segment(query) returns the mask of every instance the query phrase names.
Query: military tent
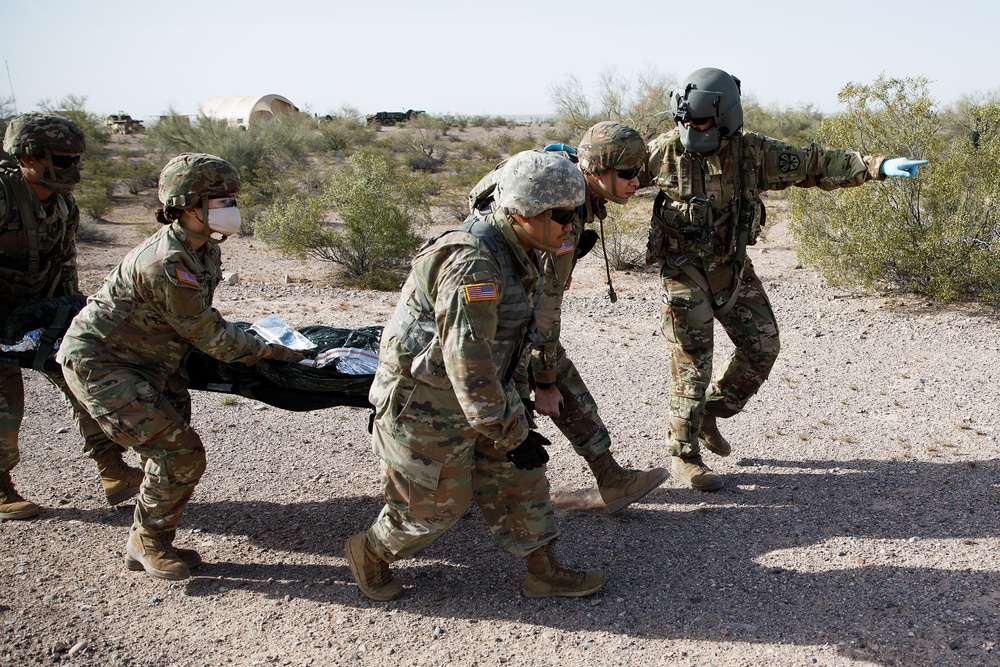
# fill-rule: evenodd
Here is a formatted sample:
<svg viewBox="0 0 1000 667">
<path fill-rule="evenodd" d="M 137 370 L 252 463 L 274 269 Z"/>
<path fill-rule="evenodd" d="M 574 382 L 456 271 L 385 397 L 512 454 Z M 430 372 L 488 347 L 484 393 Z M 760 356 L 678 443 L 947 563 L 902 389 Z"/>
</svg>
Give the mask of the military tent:
<svg viewBox="0 0 1000 667">
<path fill-rule="evenodd" d="M 289 115 L 298 113 L 299 109 L 288 99 L 279 95 L 271 94 L 260 96 L 222 96 L 209 99 L 201 106 L 200 114 L 209 117 L 228 121 L 229 123 L 247 128 L 253 123 L 272 118 L 279 115 Z"/>
</svg>

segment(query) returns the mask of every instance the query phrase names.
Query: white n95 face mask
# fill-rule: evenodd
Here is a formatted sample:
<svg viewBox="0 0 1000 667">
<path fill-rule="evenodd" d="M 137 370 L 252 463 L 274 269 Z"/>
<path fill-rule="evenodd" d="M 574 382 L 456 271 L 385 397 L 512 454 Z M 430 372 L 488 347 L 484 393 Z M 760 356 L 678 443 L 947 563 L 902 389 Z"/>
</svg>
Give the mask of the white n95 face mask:
<svg viewBox="0 0 1000 667">
<path fill-rule="evenodd" d="M 211 231 L 226 236 L 231 236 L 239 232 L 241 225 L 241 217 L 239 208 L 233 206 L 228 207 L 209 209 L 208 214 L 208 226 Z"/>
</svg>

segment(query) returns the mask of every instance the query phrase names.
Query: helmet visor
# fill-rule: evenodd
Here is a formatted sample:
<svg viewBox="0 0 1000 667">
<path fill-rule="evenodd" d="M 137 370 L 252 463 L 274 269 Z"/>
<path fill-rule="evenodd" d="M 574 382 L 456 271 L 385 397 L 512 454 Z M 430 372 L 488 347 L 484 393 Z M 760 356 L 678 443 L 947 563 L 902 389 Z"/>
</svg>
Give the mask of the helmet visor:
<svg viewBox="0 0 1000 667">
<path fill-rule="evenodd" d="M 679 102 L 676 120 L 683 122 L 694 119 L 715 118 L 723 94 L 715 91 L 704 91 L 693 89 L 688 91 L 685 98 Z"/>
</svg>

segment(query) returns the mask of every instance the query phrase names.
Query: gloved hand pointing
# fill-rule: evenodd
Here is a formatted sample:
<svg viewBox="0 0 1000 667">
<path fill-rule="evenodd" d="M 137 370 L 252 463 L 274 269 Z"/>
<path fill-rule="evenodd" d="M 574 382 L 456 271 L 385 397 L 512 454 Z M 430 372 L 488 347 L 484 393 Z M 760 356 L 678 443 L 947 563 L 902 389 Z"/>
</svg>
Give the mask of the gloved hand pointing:
<svg viewBox="0 0 1000 667">
<path fill-rule="evenodd" d="M 535 431 L 529 431 L 527 438 L 515 449 L 507 452 L 507 457 L 518 470 L 531 470 L 545 465 L 549 458 L 544 446 L 551 444 L 549 440 Z"/>
<path fill-rule="evenodd" d="M 883 161 L 880 168 L 883 175 L 887 177 L 894 177 L 911 178 L 917 174 L 918 167 L 928 163 L 928 160 L 913 160 L 906 158 L 894 158 Z"/>
<path fill-rule="evenodd" d="M 291 363 L 297 363 L 307 357 L 301 352 L 295 350 L 278 344 L 271 343 L 267 345 L 271 353 L 265 352 L 263 359 Z"/>
</svg>

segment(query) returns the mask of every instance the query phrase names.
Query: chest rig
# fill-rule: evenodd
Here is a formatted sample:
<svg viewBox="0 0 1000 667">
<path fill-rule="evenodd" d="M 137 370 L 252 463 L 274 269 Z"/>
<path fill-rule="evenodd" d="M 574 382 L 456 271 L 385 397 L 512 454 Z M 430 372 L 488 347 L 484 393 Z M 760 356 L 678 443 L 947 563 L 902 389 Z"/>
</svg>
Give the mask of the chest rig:
<svg viewBox="0 0 1000 667">
<path fill-rule="evenodd" d="M 62 268 L 57 262 L 53 262 L 51 255 L 62 246 L 66 232 L 69 210 L 63 198 L 56 196 L 52 204 L 52 211 L 42 220 L 36 219 L 32 195 L 18 169 L 2 168 L 0 172 L 0 182 L 6 202 L 5 210 L 0 218 L 0 297 L 9 304 L 19 303 L 32 299 L 52 296 L 59 282 Z"/>
<path fill-rule="evenodd" d="M 646 262 L 684 270 L 710 297 L 712 293 L 703 273 L 689 263 L 692 258 L 737 263 L 733 297 L 728 303 L 716 308 L 716 315 L 725 314 L 734 305 L 748 245 L 755 244 L 766 221 L 766 212 L 760 197 L 757 175 L 758 149 L 740 135 L 728 141 L 713 156 L 686 153 L 677 135 L 669 141 L 657 180 L 660 190 L 654 204 L 647 245 Z"/>
<path fill-rule="evenodd" d="M 427 254 L 440 251 L 444 245 L 451 243 L 448 236 L 455 236 L 454 243 L 469 244 L 463 233 L 473 236 L 500 266 L 502 278 L 501 294 L 497 308 L 497 328 L 492 340 L 492 360 L 505 385 L 509 383 L 523 351 L 530 346 L 535 330 L 535 299 L 542 293 L 538 290 L 529 291 L 525 285 L 523 271 L 517 268 L 510 248 L 502 232 L 479 215 L 473 215 L 462 225 L 427 242 L 415 256 L 414 266 Z M 383 335 L 395 336 L 413 359 L 409 369 L 413 378 L 441 388 L 449 384 L 444 367 L 443 351 L 436 329 L 433 301 L 435 294 L 414 275 L 414 299 L 420 310 L 414 311 L 408 298 L 400 300 L 393 317 Z"/>
</svg>

